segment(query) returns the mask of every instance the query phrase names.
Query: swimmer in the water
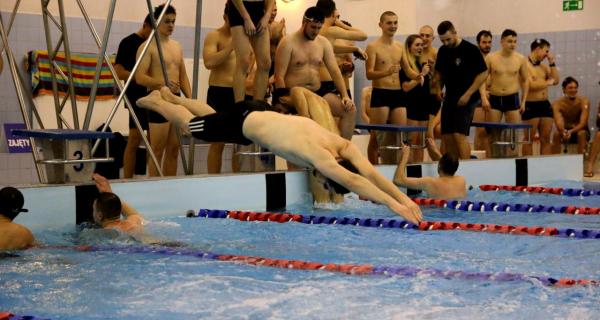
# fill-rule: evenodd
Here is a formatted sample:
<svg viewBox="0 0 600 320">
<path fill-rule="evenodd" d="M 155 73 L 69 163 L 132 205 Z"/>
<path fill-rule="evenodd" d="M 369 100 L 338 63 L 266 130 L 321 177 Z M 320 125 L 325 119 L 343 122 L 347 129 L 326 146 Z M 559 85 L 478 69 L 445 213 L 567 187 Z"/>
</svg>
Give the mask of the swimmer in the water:
<svg viewBox="0 0 600 320">
<path fill-rule="evenodd" d="M 28 210 L 23 208 L 24 202 L 24 198 L 21 192 L 15 188 L 11 187 L 5 187 L 0 190 L 0 251 L 9 250 L 17 250 L 26 249 L 34 245 L 35 240 L 30 230 L 23 226 L 12 221 L 22 212 L 28 212 Z"/>
<path fill-rule="evenodd" d="M 466 185 L 464 177 L 455 175 L 459 165 L 459 160 L 454 156 L 448 153 L 440 156 L 438 164 L 438 173 L 439 177 L 427 177 L 415 178 L 406 176 L 406 166 L 409 158 L 410 150 L 410 146 L 404 145 L 402 151 L 402 157 L 396 169 L 394 177 L 394 183 L 398 186 L 425 191 L 429 197 L 440 199 L 451 199 L 462 198 L 466 196 Z M 427 143 L 433 143 L 432 139 Z"/>
<path fill-rule="evenodd" d="M 128 234 L 134 234 L 143 231 L 143 218 L 135 209 L 122 200 L 114 193 L 108 180 L 104 177 L 95 173 L 92 177 L 100 194 L 93 204 L 93 218 L 95 223 L 104 229 L 115 229 Z M 125 219 L 120 219 L 122 214 Z"/>
<path fill-rule="evenodd" d="M 269 105 L 263 102 L 249 101 L 239 102 L 231 112 L 217 113 L 207 105 L 199 101 L 175 96 L 166 87 L 137 101 L 138 106 L 158 112 L 178 125 L 184 133 L 190 134 L 205 141 L 222 141 L 247 145 L 253 142 L 268 149 L 287 160 L 297 165 L 314 169 L 326 178 L 329 186 L 336 188 L 336 183 L 370 200 L 387 205 L 390 210 L 413 222 L 421 221 L 422 217 L 419 207 L 378 171 L 363 157 L 359 149 L 349 141 L 321 127 L 314 121 L 304 117 L 285 115 L 270 111 L 264 111 Z M 355 167 L 360 174 L 355 174 L 344 167 Z"/>
<path fill-rule="evenodd" d="M 122 234 L 125 234 L 142 243 L 146 244 L 176 247 L 184 246 L 186 244 L 176 241 L 161 239 L 145 232 L 144 227 L 145 221 L 138 211 L 121 199 L 113 192 L 109 181 L 104 177 L 95 173 L 92 177 L 100 194 L 93 204 L 93 218 L 95 223 L 103 229 L 108 230 L 115 230 Z"/>
</svg>

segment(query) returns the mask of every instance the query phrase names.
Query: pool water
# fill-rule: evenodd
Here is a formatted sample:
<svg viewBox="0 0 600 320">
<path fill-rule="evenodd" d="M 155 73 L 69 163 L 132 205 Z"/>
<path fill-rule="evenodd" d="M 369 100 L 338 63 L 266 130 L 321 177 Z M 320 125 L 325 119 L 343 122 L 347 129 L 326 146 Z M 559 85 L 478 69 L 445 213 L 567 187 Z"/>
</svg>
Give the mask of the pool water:
<svg viewBox="0 0 600 320">
<path fill-rule="evenodd" d="M 18 257 L 0 258 L 0 310 L 55 319 L 197 319 L 201 318 L 256 319 L 416 319 L 439 318 L 449 319 L 562 318 L 594 319 L 600 309 L 600 287 L 550 288 L 535 280 L 507 282 L 451 279 L 421 275 L 414 277 L 356 276 L 338 273 L 271 268 L 183 256 L 172 256 L 147 253 L 83 252 L 66 249 L 33 249 L 18 253 Z M 529 275 L 600 280 L 600 240 L 587 240 L 449 231 L 427 231 L 369 228 L 338 225 L 311 225 L 292 223 L 244 222 L 228 219 L 187 218 L 182 215 L 148 222 L 147 231 L 157 237 L 186 243 L 191 248 L 215 253 L 313 261 L 327 263 L 381 265 L 497 273 L 509 272 Z M 544 213 L 503 213 L 459 212 L 428 207 L 424 212 L 428 221 L 449 221 L 600 229 L 600 217 Z M 600 207 L 600 197 L 572 198 L 509 192 L 483 192 L 471 190 L 468 200 L 520 203 Z M 97 229 L 80 233 L 70 229 L 47 231 L 37 237 L 45 244 L 67 246 L 86 244 L 98 244 L 121 247 L 140 246 L 128 237 L 111 238 Z M 386 208 L 355 199 L 348 199 L 345 204 L 327 209 L 314 209 L 308 204 L 288 208 L 288 212 L 333 216 L 395 218 Z"/>
</svg>

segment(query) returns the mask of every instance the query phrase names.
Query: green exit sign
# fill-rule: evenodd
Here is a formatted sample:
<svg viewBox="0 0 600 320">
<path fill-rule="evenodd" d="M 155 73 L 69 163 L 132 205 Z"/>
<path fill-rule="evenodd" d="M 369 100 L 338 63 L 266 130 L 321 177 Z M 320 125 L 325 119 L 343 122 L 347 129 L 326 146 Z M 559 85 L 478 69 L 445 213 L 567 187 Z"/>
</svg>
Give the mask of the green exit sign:
<svg viewBox="0 0 600 320">
<path fill-rule="evenodd" d="M 563 11 L 568 11 L 583 10 L 583 0 L 563 0 Z"/>
</svg>

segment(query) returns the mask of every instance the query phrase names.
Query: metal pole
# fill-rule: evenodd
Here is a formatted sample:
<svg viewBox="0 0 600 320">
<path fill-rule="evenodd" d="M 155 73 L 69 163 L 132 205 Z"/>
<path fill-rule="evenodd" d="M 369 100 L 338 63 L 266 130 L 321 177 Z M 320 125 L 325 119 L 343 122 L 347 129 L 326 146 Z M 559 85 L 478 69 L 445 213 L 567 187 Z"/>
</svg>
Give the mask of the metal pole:
<svg viewBox="0 0 600 320">
<path fill-rule="evenodd" d="M 49 65 L 52 87 L 55 109 L 57 125 L 58 130 L 63 128 L 60 116 L 61 112 L 60 106 L 59 108 L 60 103 L 58 95 L 58 86 L 56 76 L 56 71 L 54 66 L 51 62 Z M 49 12 L 47 8 L 50 0 L 41 0 L 42 10 L 42 14 L 44 26 L 45 36 L 48 54 L 48 60 L 52 61 L 51 57 L 54 55 L 51 37 L 48 20 Z"/>
<path fill-rule="evenodd" d="M 13 8 L 9 22 L 6 32 L 7 37 L 9 36 L 12 29 L 13 23 L 21 0 L 17 0 L 14 7 Z M 5 47 L 1 47 L 0 50 L 0 54 L 3 52 L 4 48 Z"/>
<path fill-rule="evenodd" d="M 80 128 L 77 108 L 77 104 L 74 86 L 71 60 L 70 43 L 69 45 L 68 33 L 66 23 L 66 18 L 64 10 L 63 0 L 58 0 L 59 11 L 60 15 L 60 22 L 62 27 L 63 45 L 65 56 L 65 60 L 66 64 L 67 72 L 69 76 L 68 87 L 71 103 L 73 117 L 74 127 L 77 131 Z"/>
<path fill-rule="evenodd" d="M 103 63 L 105 54 L 107 49 L 108 42 L 114 14 L 116 2 L 116 0 L 112 0 L 110 4 L 109 11 L 105 24 L 105 29 L 101 47 L 98 56 L 96 67 L 89 99 L 88 102 L 83 128 L 83 129 L 88 131 L 91 120 L 92 113 L 95 102 L 98 84 Z M 110 60 L 106 60 L 107 65 L 111 63 Z"/>
<path fill-rule="evenodd" d="M 164 57 L 162 49 L 162 46 L 160 42 L 160 38 L 158 32 L 154 32 L 153 36 L 156 43 L 157 49 L 158 52 L 164 79 L 166 85 L 168 86 L 169 81 L 166 66 L 164 62 Z M 150 0 L 146 0 L 147 4 L 149 12 L 150 12 L 149 17 L 150 17 L 151 25 L 154 30 L 158 29 L 158 23 L 154 19 L 153 12 L 153 8 Z M 165 5 L 161 14 L 165 14 L 164 13 L 169 5 Z M 149 36 L 148 42 L 151 41 Z"/>
<path fill-rule="evenodd" d="M 8 43 L 8 37 L 5 31 L 3 21 L 0 14 L 0 34 L 4 47 L 6 50 L 6 54 L 9 65 L 19 104 L 24 121 L 27 129 L 31 129 L 31 123 L 29 119 L 28 113 L 25 107 L 26 103 L 24 97 L 23 88 L 21 87 L 22 83 L 19 81 L 17 65 L 14 57 Z M 32 148 L 32 152 L 38 176 L 39 182 L 44 182 L 44 176 L 41 170 L 40 166 L 37 161 L 40 159 L 36 145 L 34 139 L 30 138 L 30 144 Z"/>
<path fill-rule="evenodd" d="M 195 29 L 194 50 L 193 71 L 192 92 L 192 99 L 198 99 L 199 68 L 199 63 L 201 51 L 201 33 L 202 11 L 202 0 L 197 0 L 196 13 Z M 191 176 L 194 172 L 195 152 L 195 141 L 194 137 L 190 137 L 189 141 L 188 160 L 189 165 L 187 174 Z"/>
<path fill-rule="evenodd" d="M 139 65 L 141 60 L 146 53 L 150 45 L 150 41 L 146 41 L 142 49 L 141 55 L 137 60 L 131 72 L 130 76 L 125 83 L 126 84 L 122 86 L 111 63 L 109 64 L 109 68 L 114 79 L 120 90 L 120 93 L 115 104 L 112 109 L 101 131 L 105 132 L 109 124 L 112 120 L 120 103 L 124 98 L 125 92 L 129 86 Z M 99 37 L 80 0 L 77 0 L 78 4 L 98 46 L 101 46 Z M 142 134 L 142 138 L 159 173 L 162 177 L 162 172 L 157 159 L 153 152 L 147 139 L 146 135 Z M 135 115 L 128 99 L 124 99 L 131 114 L 134 116 L 134 120 L 138 129 L 142 132 L 141 126 Z M 97 139 L 92 149 L 92 154 L 95 152 L 99 145 L 101 139 Z M 163 10 L 159 16 L 157 21 L 162 21 L 162 19 L 166 10 Z M 167 0 L 165 4 L 165 8 L 170 4 L 172 0 Z M 151 39 L 156 31 L 154 28 L 149 37 Z M 107 56 L 104 58 L 108 60 Z M 152 12 L 150 12 L 150 13 L 152 17 Z"/>
<path fill-rule="evenodd" d="M 156 43 L 157 49 L 165 83 L 168 87 L 169 81 L 166 66 L 164 61 L 164 57 L 159 35 L 156 31 L 153 35 Z M 181 146 L 181 142 L 182 140 L 179 131 L 177 131 L 177 136 L 180 146 L 180 154 L 183 168 L 184 172 L 188 172 L 188 168 L 184 152 Z M 147 4 L 150 15 L 149 15 L 152 27 L 152 28 L 157 31 L 159 23 L 154 20 L 153 11 L 151 0 L 146 0 Z M 161 15 L 164 13 L 169 5 L 165 4 L 163 11 Z"/>
<path fill-rule="evenodd" d="M 28 105 L 30 111 L 32 111 L 28 113 L 30 122 L 33 122 L 33 116 L 36 116 L 35 117 L 40 128 L 40 129 L 44 129 L 44 125 L 39 114 L 34 102 L 33 101 L 33 97 L 31 91 L 32 90 L 27 90 L 23 89 L 22 91 L 24 95 L 27 99 L 24 101 L 29 103 Z M 17 68 L 16 70 L 18 78 L 20 82 L 19 83 L 21 84 L 21 88 L 25 88 L 25 83 L 24 78 L 22 75 L 21 71 Z"/>
</svg>

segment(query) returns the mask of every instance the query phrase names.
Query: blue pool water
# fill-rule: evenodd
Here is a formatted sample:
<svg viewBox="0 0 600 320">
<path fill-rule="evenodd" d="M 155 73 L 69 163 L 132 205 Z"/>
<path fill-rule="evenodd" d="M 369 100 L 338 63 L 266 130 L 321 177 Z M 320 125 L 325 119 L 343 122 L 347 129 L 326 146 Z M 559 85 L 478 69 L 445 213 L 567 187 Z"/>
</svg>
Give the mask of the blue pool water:
<svg viewBox="0 0 600 320">
<path fill-rule="evenodd" d="M 600 287 L 551 288 L 536 281 L 503 282 L 419 277 L 352 276 L 322 271 L 304 271 L 252 266 L 190 257 L 106 252 L 83 252 L 61 249 L 35 249 L 18 253 L 19 257 L 0 259 L 0 310 L 59 319 L 196 319 L 200 318 L 265 319 L 315 319 L 417 319 L 438 318 L 451 319 L 562 318 L 595 319 L 599 310 Z M 453 231 L 431 231 L 367 228 L 337 225 L 309 225 L 294 223 L 243 222 L 227 219 L 187 218 L 176 216 L 148 222 L 147 230 L 160 238 L 183 242 L 198 250 L 224 254 L 246 255 L 322 262 L 403 266 L 496 273 L 509 272 L 537 276 L 600 279 L 600 240 L 584 240 Z M 600 229 L 600 216 L 579 216 L 545 213 L 485 213 L 457 212 L 440 209 L 425 209 L 425 219 L 430 220 Z M 507 192 L 483 192 L 472 190 L 468 200 L 484 201 L 600 207 L 600 197 L 574 198 Z M 106 244 L 117 246 L 140 245 L 127 238 L 108 239 L 101 231 L 79 233 L 70 229 L 53 229 L 38 235 L 39 240 L 48 245 Z M 395 218 L 383 207 L 350 198 L 344 205 L 331 209 L 314 209 L 309 204 L 288 208 L 288 212 L 337 216 Z"/>
</svg>

